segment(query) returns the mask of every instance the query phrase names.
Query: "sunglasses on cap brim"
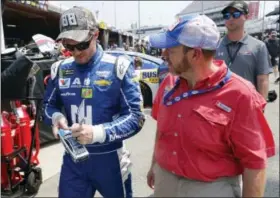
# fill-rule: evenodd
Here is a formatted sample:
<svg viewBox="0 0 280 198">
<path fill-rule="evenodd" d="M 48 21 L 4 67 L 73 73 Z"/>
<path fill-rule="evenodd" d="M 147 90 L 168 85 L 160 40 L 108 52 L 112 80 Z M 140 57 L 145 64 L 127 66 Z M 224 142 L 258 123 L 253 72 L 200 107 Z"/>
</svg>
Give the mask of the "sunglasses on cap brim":
<svg viewBox="0 0 280 198">
<path fill-rule="evenodd" d="M 223 14 L 223 18 L 226 20 L 229 20 L 231 16 L 235 19 L 239 18 L 242 14 L 243 15 L 244 14 L 240 11 L 235 11 L 231 13 L 230 12 L 226 12 Z"/>
</svg>

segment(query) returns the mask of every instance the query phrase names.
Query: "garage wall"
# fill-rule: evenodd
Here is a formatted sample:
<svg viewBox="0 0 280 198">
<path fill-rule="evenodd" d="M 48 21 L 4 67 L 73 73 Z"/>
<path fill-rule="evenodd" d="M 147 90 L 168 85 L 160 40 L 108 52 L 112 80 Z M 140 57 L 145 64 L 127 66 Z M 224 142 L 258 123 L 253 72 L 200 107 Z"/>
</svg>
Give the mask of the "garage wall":
<svg viewBox="0 0 280 198">
<path fill-rule="evenodd" d="M 27 44 L 32 40 L 32 35 L 40 33 L 55 39 L 59 33 L 59 14 L 45 11 L 41 10 L 35 10 L 28 7 L 29 6 L 23 7 L 23 5 L 12 4 L 10 3 L 5 5 L 2 18 L 3 18 L 3 23 L 4 35 L 6 44 L 11 45 L 16 42 L 20 46 Z"/>
</svg>

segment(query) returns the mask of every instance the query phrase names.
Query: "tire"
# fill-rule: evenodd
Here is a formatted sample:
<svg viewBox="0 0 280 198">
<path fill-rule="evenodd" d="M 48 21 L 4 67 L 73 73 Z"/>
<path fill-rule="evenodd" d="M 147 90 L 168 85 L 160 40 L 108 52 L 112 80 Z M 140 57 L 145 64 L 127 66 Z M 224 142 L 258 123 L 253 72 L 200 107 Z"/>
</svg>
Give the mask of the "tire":
<svg viewBox="0 0 280 198">
<path fill-rule="evenodd" d="M 33 168 L 27 178 L 27 182 L 26 187 L 27 192 L 26 193 L 30 195 L 35 194 L 39 191 L 40 186 L 42 183 L 42 172 L 41 168 L 36 167 L 38 168 Z"/>
</svg>

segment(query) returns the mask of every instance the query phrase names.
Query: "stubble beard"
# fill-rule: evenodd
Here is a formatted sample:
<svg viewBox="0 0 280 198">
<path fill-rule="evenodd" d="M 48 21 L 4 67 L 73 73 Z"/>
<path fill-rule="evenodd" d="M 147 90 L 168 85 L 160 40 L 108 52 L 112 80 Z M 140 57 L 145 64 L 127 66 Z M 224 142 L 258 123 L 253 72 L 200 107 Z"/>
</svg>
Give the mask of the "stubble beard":
<svg viewBox="0 0 280 198">
<path fill-rule="evenodd" d="M 187 57 L 184 56 L 180 62 L 175 68 L 174 66 L 174 73 L 177 75 L 181 75 L 181 74 L 186 72 L 191 68 L 189 60 L 188 61 Z"/>
</svg>

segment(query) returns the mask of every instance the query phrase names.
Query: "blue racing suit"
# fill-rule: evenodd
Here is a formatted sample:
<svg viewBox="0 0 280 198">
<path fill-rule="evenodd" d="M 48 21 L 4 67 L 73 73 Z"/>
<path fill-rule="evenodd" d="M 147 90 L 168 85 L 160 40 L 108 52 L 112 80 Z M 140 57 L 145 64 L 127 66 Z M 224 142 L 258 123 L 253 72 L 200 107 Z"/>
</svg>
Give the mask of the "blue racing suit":
<svg viewBox="0 0 280 198">
<path fill-rule="evenodd" d="M 122 177 L 120 161 L 122 158 L 123 140 L 128 138 L 134 135 L 140 131 L 145 121 L 145 117 L 141 110 L 142 106 L 142 97 L 139 83 L 136 76 L 132 62 L 124 57 L 117 58 L 105 53 L 98 44 L 96 53 L 90 60 L 88 64 L 83 65 L 79 65 L 71 58 L 54 63 L 51 68 L 51 78 L 48 82 L 44 99 L 44 121 L 51 126 L 52 122 L 52 115 L 56 112 L 61 112 L 64 110 L 69 126 L 80 121 L 84 118 L 86 123 L 95 126 L 102 126 L 105 132 L 106 137 L 104 142 L 85 145 L 90 154 L 89 159 L 78 163 L 74 163 L 69 154 L 65 153 L 62 166 L 59 185 L 59 198 L 92 198 L 97 189 L 103 197 L 108 198 L 132 197 L 131 180 L 131 174 L 127 173 L 126 178 Z"/>
</svg>

